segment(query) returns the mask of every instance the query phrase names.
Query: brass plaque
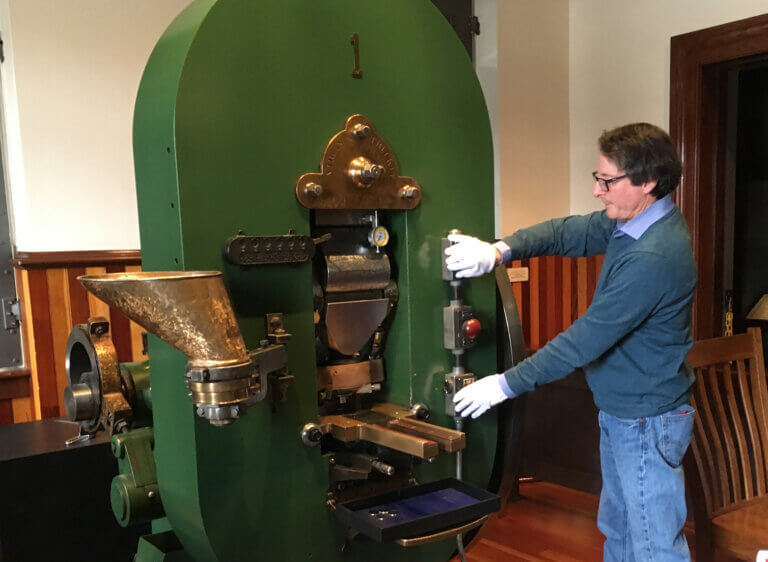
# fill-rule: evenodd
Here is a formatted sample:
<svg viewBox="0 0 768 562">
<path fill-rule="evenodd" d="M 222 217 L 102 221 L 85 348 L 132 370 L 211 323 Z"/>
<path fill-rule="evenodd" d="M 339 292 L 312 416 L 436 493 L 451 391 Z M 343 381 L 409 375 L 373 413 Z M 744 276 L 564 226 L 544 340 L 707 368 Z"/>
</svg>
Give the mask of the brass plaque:
<svg viewBox="0 0 768 562">
<path fill-rule="evenodd" d="M 413 177 L 400 176 L 397 161 L 391 148 L 375 131 L 372 124 L 362 115 L 357 114 L 348 118 L 344 129 L 335 135 L 326 146 L 322 159 L 320 173 L 306 173 L 298 178 L 295 188 L 297 199 L 305 208 L 318 209 L 374 210 L 381 209 L 409 210 L 417 207 L 421 199 L 421 187 Z"/>
</svg>

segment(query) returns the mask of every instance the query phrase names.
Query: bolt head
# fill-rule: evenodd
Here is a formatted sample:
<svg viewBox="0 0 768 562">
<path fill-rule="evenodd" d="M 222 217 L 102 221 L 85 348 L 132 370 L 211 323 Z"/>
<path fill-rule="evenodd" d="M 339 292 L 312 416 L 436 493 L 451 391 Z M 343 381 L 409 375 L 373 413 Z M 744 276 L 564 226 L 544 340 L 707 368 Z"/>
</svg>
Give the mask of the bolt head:
<svg viewBox="0 0 768 562">
<path fill-rule="evenodd" d="M 304 194 L 309 197 L 314 198 L 319 198 L 323 193 L 323 187 L 319 184 L 312 182 L 307 184 L 304 188 Z"/>
<path fill-rule="evenodd" d="M 370 136 L 371 132 L 371 127 L 367 125 L 361 124 L 357 124 L 353 129 L 353 134 L 356 138 L 361 140 L 366 138 Z"/>
</svg>

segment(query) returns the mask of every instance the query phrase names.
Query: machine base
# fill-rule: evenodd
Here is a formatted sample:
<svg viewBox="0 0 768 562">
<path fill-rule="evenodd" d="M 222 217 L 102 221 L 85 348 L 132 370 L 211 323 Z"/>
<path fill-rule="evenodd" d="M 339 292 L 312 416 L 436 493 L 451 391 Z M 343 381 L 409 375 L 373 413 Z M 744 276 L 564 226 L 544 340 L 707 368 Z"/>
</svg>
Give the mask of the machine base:
<svg viewBox="0 0 768 562">
<path fill-rule="evenodd" d="M 137 552 L 133 562 L 192 562 L 192 560 L 185 552 L 180 542 L 172 531 L 163 532 L 144 536 L 140 538 Z"/>
</svg>

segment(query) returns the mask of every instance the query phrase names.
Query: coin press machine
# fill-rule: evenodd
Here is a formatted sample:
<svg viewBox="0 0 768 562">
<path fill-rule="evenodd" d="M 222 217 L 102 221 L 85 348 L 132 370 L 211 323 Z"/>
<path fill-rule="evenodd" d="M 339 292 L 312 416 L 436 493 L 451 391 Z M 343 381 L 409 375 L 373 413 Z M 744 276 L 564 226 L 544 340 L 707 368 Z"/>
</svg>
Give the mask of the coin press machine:
<svg viewBox="0 0 768 562">
<path fill-rule="evenodd" d="M 521 401 L 464 424 L 454 416 L 452 396 L 463 386 L 520 358 L 523 348 L 517 311 L 503 267 L 492 276 L 460 283 L 443 268 L 442 252 L 453 227 L 489 239 L 493 234 L 493 169 L 490 127 L 483 97 L 471 64 L 449 25 L 428 0 L 332 0 L 197 0 L 172 23 L 150 57 L 138 92 L 134 125 L 134 149 L 144 272 L 83 276 L 79 280 L 91 292 L 149 332 L 149 361 L 118 364 L 107 321 L 98 317 L 74 328 L 67 344 L 67 412 L 87 433 L 109 431 L 120 471 L 111 484 L 112 510 L 122 526 L 151 520 L 154 533 L 139 540 L 136 560 L 446 560 L 457 548 L 456 540 L 484 523 L 514 484 Z"/>
</svg>

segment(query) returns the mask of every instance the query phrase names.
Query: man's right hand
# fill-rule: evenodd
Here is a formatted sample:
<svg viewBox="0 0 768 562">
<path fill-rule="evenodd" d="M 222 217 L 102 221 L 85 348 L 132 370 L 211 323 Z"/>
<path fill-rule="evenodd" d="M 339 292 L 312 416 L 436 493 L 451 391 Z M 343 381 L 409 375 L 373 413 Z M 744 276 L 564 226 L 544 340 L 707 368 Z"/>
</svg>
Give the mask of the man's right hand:
<svg viewBox="0 0 768 562">
<path fill-rule="evenodd" d="M 445 249 L 446 261 L 446 266 L 448 270 L 455 272 L 456 278 L 465 278 L 476 277 L 491 272 L 497 264 L 501 261 L 501 257 L 497 249 L 491 244 L 474 237 L 458 234 L 451 234 L 447 237 L 454 244 Z"/>
<path fill-rule="evenodd" d="M 504 385 L 502 384 L 503 374 L 497 374 L 481 378 L 475 382 L 463 388 L 457 392 L 453 399 L 456 411 L 462 417 L 471 416 L 474 420 L 491 408 L 505 400 L 511 397 L 504 392 Z"/>
</svg>

